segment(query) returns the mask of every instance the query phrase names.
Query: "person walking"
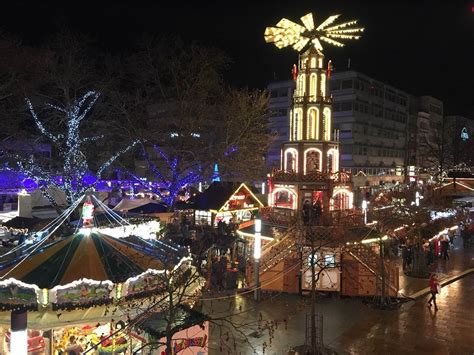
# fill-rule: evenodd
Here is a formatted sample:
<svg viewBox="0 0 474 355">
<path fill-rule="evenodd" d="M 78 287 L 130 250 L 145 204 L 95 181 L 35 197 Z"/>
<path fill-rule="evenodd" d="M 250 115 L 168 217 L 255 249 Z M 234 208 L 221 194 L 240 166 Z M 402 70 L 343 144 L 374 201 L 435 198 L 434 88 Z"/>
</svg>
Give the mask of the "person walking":
<svg viewBox="0 0 474 355">
<path fill-rule="evenodd" d="M 441 245 L 441 252 L 443 260 L 449 260 L 449 256 L 448 251 L 450 246 L 448 238 L 449 238 L 447 234 L 446 234 L 441 237 L 442 238 L 440 243 Z"/>
<path fill-rule="evenodd" d="M 450 245 L 454 246 L 455 234 L 454 230 L 449 229 L 448 232 L 449 241 Z"/>
<path fill-rule="evenodd" d="M 403 260 L 402 267 L 403 271 L 404 271 L 408 268 L 408 264 L 409 252 L 408 248 L 406 244 L 405 244 L 401 246 L 402 250 L 402 262 Z"/>
<path fill-rule="evenodd" d="M 433 302 L 435 309 L 436 312 L 438 309 L 436 302 L 436 296 L 439 292 L 439 290 L 440 286 L 436 276 L 436 274 L 432 273 L 429 280 L 429 284 L 431 295 L 431 297 L 428 302 L 430 308 Z"/>
</svg>

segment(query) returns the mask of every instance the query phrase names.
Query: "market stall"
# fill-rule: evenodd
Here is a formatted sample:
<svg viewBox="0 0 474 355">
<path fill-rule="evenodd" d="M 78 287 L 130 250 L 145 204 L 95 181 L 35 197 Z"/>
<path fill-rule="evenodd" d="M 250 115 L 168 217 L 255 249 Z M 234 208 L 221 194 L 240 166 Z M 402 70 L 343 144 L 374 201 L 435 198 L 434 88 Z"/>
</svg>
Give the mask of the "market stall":
<svg viewBox="0 0 474 355">
<path fill-rule="evenodd" d="M 190 199 L 189 204 L 194 210 L 194 222 L 197 224 L 207 224 L 216 226 L 221 221 L 227 223 L 236 223 L 251 220 L 253 211 L 254 212 L 265 205 L 261 202 L 257 197 L 245 183 L 238 184 L 225 182 L 213 182 L 204 192 Z"/>
</svg>

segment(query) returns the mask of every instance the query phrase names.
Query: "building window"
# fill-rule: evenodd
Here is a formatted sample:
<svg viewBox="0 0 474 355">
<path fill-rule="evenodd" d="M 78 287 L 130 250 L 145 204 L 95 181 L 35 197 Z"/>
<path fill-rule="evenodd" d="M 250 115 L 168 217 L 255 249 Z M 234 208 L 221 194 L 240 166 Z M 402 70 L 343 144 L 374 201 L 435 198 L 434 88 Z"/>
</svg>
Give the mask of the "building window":
<svg viewBox="0 0 474 355">
<path fill-rule="evenodd" d="M 196 210 L 195 213 L 195 220 L 196 224 L 205 225 L 205 224 L 210 225 L 211 225 L 211 212 L 200 210 Z"/>
<path fill-rule="evenodd" d="M 326 267 L 336 267 L 336 261 L 335 254 L 326 254 L 324 257 L 324 263 Z"/>
<path fill-rule="evenodd" d="M 349 89 L 353 88 L 353 81 L 351 80 L 343 80 L 341 85 L 342 87 L 342 89 Z"/>
<path fill-rule="evenodd" d="M 281 97 L 287 97 L 288 95 L 288 90 L 285 88 L 281 89 L 278 92 L 278 96 Z"/>
<path fill-rule="evenodd" d="M 343 111 L 352 111 L 352 102 L 341 102 L 340 110 Z"/>
<path fill-rule="evenodd" d="M 338 80 L 331 80 L 330 83 L 330 89 L 331 91 L 335 91 L 340 90 L 340 86 L 341 82 Z"/>
</svg>

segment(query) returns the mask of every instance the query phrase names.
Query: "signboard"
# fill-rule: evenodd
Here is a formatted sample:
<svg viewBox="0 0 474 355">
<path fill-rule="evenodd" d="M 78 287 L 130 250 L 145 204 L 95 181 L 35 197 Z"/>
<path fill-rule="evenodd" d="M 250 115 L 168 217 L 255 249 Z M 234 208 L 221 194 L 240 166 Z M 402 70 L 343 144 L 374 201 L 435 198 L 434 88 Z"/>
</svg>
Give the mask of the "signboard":
<svg viewBox="0 0 474 355">
<path fill-rule="evenodd" d="M 130 279 L 126 283 L 126 296 L 136 295 L 147 291 L 154 290 L 158 288 L 163 285 L 162 278 L 159 278 L 158 271 L 150 270 L 148 271 Z"/>
<path fill-rule="evenodd" d="M 37 295 L 35 287 L 30 287 L 24 286 L 13 281 L 6 280 L 6 282 L 0 284 L 0 303 L 7 304 L 17 304 L 32 305 L 37 303 Z"/>
<path fill-rule="evenodd" d="M 63 286 L 58 286 L 52 289 L 53 293 L 52 302 L 57 304 L 72 303 L 74 304 L 89 303 L 107 300 L 109 299 L 113 284 L 109 281 L 98 282 L 96 281 L 83 279 L 85 280 L 74 282 L 71 284 Z"/>
<path fill-rule="evenodd" d="M 463 141 L 467 141 L 469 139 L 469 135 L 466 127 L 463 127 L 461 131 L 461 138 Z"/>
</svg>

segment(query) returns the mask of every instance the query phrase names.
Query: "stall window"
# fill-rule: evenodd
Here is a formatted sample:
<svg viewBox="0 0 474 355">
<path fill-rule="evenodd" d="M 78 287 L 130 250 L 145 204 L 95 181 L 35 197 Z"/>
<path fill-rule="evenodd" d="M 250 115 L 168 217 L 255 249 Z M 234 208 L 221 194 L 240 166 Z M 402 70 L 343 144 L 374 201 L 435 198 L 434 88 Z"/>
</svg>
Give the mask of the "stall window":
<svg viewBox="0 0 474 355">
<path fill-rule="evenodd" d="M 336 265 L 335 255 L 333 254 L 328 254 L 324 256 L 324 263 L 326 267 L 335 267 Z"/>
</svg>

